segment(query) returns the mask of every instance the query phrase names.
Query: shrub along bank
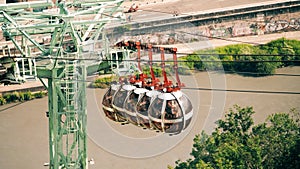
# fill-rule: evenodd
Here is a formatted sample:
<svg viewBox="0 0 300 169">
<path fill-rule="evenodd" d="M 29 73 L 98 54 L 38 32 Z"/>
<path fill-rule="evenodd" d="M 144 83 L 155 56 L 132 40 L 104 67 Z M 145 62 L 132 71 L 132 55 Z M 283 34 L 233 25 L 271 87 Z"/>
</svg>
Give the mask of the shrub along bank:
<svg viewBox="0 0 300 169">
<path fill-rule="evenodd" d="M 0 105 L 2 105 L 15 102 L 22 102 L 27 101 L 38 98 L 42 98 L 47 95 L 47 92 L 42 91 L 38 92 L 32 92 L 28 91 L 26 92 L 18 92 L 8 93 L 1 96 L 0 97 Z"/>
<path fill-rule="evenodd" d="M 186 65 L 191 69 L 202 70 L 221 70 L 234 72 L 243 74 L 244 73 L 251 73 L 255 76 L 260 76 L 271 75 L 275 73 L 275 69 L 277 68 L 289 66 L 299 66 L 300 54 L 300 41 L 296 40 L 289 40 L 284 38 L 280 38 L 282 39 L 275 40 L 263 45 L 253 46 L 254 45 L 245 44 L 229 45 L 224 47 L 220 47 L 213 50 L 203 50 L 195 52 L 192 54 L 182 58 L 186 61 Z"/>
</svg>

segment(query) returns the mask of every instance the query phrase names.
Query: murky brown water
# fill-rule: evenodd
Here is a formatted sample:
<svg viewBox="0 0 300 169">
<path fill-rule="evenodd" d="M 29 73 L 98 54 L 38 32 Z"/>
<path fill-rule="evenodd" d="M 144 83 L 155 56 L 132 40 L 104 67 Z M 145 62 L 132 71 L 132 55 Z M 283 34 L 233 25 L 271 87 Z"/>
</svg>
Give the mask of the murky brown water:
<svg viewBox="0 0 300 169">
<path fill-rule="evenodd" d="M 209 113 L 214 111 L 220 107 L 212 107 L 213 103 L 220 101 L 219 105 L 224 105 L 224 109 L 221 107 L 222 110 L 227 110 L 235 104 L 243 106 L 253 106 L 256 113 L 254 116 L 256 124 L 262 122 L 270 114 L 276 112 L 285 112 L 294 106 L 299 108 L 300 102 L 300 95 L 268 94 L 246 93 L 236 93 L 226 92 L 223 99 L 221 95 L 214 94 L 210 91 L 187 91 L 193 101 L 199 104 L 197 109 L 197 118 L 195 119 L 193 128 L 182 141 L 170 150 L 154 157 L 138 159 L 121 157 L 113 154 L 103 149 L 90 139 L 88 141 L 88 157 L 95 159 L 95 165 L 88 166 L 91 169 L 114 169 L 112 168 L 138 169 L 167 168 L 168 164 L 174 165 L 174 162 L 178 159 L 185 160 L 191 151 L 194 135 L 200 132 L 209 122 L 205 121 L 209 118 Z M 19 104 L 13 104 L 2 106 L 0 108 L 0 169 L 35 169 L 48 168 L 43 166 L 44 162 L 48 162 L 48 120 L 44 113 L 47 111 L 47 98 L 43 98 Z M 282 76 L 274 76 L 258 78 L 227 74 L 225 77 L 226 85 L 226 89 L 255 90 L 282 91 L 289 91 L 300 92 L 300 77 Z M 136 135 L 143 137 L 150 137 L 156 134 L 151 131 L 144 131 L 140 128 L 130 125 L 122 126 L 113 122 L 107 121 L 108 124 L 117 131 L 129 136 Z M 207 72 L 198 73 L 194 76 L 198 87 L 211 88 L 213 82 L 215 87 L 218 87 L 218 81 L 212 82 L 213 73 L 208 76 Z M 94 100 L 99 104 L 102 96 L 106 90 L 96 90 L 88 89 L 88 93 L 96 94 L 87 100 Z M 89 117 L 98 116 L 95 109 L 101 110 L 101 105 L 91 105 L 92 103 L 88 102 L 88 111 Z M 300 74 L 300 67 L 287 68 L 281 69 L 277 73 L 289 73 Z M 140 147 L 146 151 L 154 147 Z M 118 140 L 112 140 L 117 146 Z M 210 118 L 217 120 L 215 116 Z M 185 84 L 189 85 L 189 81 Z"/>
</svg>

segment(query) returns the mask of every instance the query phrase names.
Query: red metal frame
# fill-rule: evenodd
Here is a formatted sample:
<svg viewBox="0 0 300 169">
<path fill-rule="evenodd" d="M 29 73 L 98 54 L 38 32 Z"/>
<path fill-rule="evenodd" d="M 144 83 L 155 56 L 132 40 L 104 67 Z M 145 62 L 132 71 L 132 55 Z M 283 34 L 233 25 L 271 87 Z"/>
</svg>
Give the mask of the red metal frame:
<svg viewBox="0 0 300 169">
<path fill-rule="evenodd" d="M 148 44 L 148 49 L 149 63 L 151 78 L 151 83 L 147 86 L 151 87 L 152 86 L 156 88 L 157 88 L 157 87 L 159 84 L 160 80 L 157 78 L 155 76 L 153 68 L 153 60 L 152 49 L 152 45 L 150 44 Z"/>
<path fill-rule="evenodd" d="M 135 45 L 137 49 L 137 56 L 138 68 L 141 73 L 138 76 L 134 75 L 130 76 L 129 80 L 131 84 L 135 84 L 141 82 L 142 82 L 142 86 L 140 87 L 144 87 L 146 83 L 145 82 L 146 77 L 147 79 L 147 75 L 142 72 L 141 63 L 140 65 L 141 59 L 141 46 L 140 42 L 136 42 Z"/>
<path fill-rule="evenodd" d="M 179 88 L 186 86 L 182 83 L 181 83 L 178 72 L 178 68 L 177 53 L 177 48 L 173 48 L 173 57 L 174 65 L 173 67 L 175 72 L 176 78 L 177 83 L 176 88 L 181 89 Z"/>
<path fill-rule="evenodd" d="M 175 91 L 180 90 L 180 88 L 185 86 L 181 81 L 179 77 L 178 70 L 177 52 L 177 48 L 166 48 L 166 50 L 172 53 L 173 55 L 174 66 L 173 67 L 175 72 L 176 80 L 176 85 L 172 84 L 174 83 L 168 79 L 165 69 L 165 49 L 164 47 L 153 47 L 156 49 L 160 48 L 161 56 L 161 65 L 163 76 L 164 81 L 162 85 L 159 85 L 159 79 L 155 77 L 155 75 L 153 69 L 153 48 L 151 44 L 145 45 L 143 45 L 143 48 L 148 48 L 149 62 L 151 78 L 151 82 L 150 84 L 146 84 L 145 80 L 147 79 L 147 75 L 143 73 L 141 66 L 141 45 L 142 45 L 139 41 L 135 42 L 129 41 L 128 42 L 124 42 L 120 43 L 122 47 L 122 45 L 124 45 L 128 47 L 135 48 L 137 49 L 137 56 L 138 68 L 142 73 L 136 76 L 137 75 L 130 76 L 129 81 L 132 84 L 139 83 L 137 82 L 142 82 L 142 87 L 148 86 L 149 87 L 154 86 L 156 90 L 161 90 L 166 87 L 167 91 L 167 92 L 171 92 Z"/>
<path fill-rule="evenodd" d="M 173 84 L 172 81 L 168 80 L 167 75 L 165 69 L 165 61 L 164 48 L 162 47 L 160 48 L 161 54 L 161 66 L 164 79 L 164 82 L 163 87 L 167 89 L 168 90 L 165 92 L 170 92 L 174 91 L 172 89 Z"/>
</svg>

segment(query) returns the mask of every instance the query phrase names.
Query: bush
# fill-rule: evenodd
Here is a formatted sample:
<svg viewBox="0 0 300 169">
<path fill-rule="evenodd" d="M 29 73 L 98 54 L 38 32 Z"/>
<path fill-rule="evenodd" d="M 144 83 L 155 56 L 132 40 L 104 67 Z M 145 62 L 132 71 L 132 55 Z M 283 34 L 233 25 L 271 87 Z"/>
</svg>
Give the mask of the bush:
<svg viewBox="0 0 300 169">
<path fill-rule="evenodd" d="M 9 103 L 16 102 L 20 101 L 19 102 L 31 100 L 35 98 L 41 98 L 47 95 L 47 92 L 41 91 L 33 94 L 29 91 L 25 92 L 16 92 L 4 94 L 3 96 L 0 96 L 0 105 L 3 105 Z"/>
<path fill-rule="evenodd" d="M 41 92 L 34 93 L 33 96 L 35 98 L 42 98 L 47 94 L 45 92 L 39 91 Z"/>
<path fill-rule="evenodd" d="M 160 66 L 155 64 L 154 66 L 153 64 L 153 71 L 155 76 L 158 77 L 162 77 L 162 71 L 160 67 Z M 150 68 L 151 67 L 147 66 L 143 68 L 143 73 L 150 77 L 151 77 Z"/>
<path fill-rule="evenodd" d="M 6 99 L 6 103 L 12 102 L 11 101 L 11 94 L 5 94 L 2 96 L 5 101 Z"/>
<path fill-rule="evenodd" d="M 19 93 L 15 92 L 7 94 L 6 93 L 3 97 L 6 101 L 7 103 L 14 102 L 18 100 L 19 100 Z"/>
<path fill-rule="evenodd" d="M 0 105 L 2 105 L 6 104 L 6 100 L 1 96 L 0 97 Z"/>
<path fill-rule="evenodd" d="M 165 67 L 165 71 L 167 75 L 169 75 L 174 74 L 175 70 L 174 72 L 173 65 L 166 65 Z"/>
<path fill-rule="evenodd" d="M 199 60 L 201 60 L 199 56 L 195 54 L 191 55 L 188 55 L 185 59 L 187 60 L 186 65 L 188 67 L 191 69 L 202 70 L 204 70 L 203 63 Z"/>
<path fill-rule="evenodd" d="M 113 79 L 113 76 L 109 76 L 111 77 L 101 77 L 96 79 L 90 86 L 90 87 L 97 88 L 105 88 L 109 87 L 109 86 Z"/>
<path fill-rule="evenodd" d="M 102 89 L 110 87 L 109 86 L 109 85 L 101 83 L 92 83 L 91 86 L 93 88 L 102 88 Z"/>
<path fill-rule="evenodd" d="M 275 71 L 275 69 L 284 66 L 299 65 L 299 62 L 292 62 L 292 60 L 299 60 L 300 48 L 300 41 L 294 40 L 289 40 L 282 38 L 277 40 L 270 42 L 264 45 L 254 46 L 246 44 L 230 45 L 223 47 L 216 48 L 215 51 L 209 50 L 205 50 L 197 51 L 194 53 L 182 58 L 187 61 L 186 64 L 190 69 L 203 70 L 218 70 L 223 69 L 226 71 L 233 71 L 240 74 L 248 74 L 249 71 L 252 75 L 259 76 L 272 75 Z M 206 62 L 209 61 L 217 61 L 220 60 L 225 62 Z M 277 62 L 264 62 L 269 60 Z M 202 56 L 201 54 L 206 54 Z M 208 60 L 205 62 L 203 61 Z"/>
<path fill-rule="evenodd" d="M 193 73 L 186 67 L 179 67 L 178 70 L 178 74 L 183 75 L 190 75 Z"/>
<path fill-rule="evenodd" d="M 31 92 L 28 91 L 28 92 L 23 93 L 24 99 L 25 101 L 32 100 L 34 98 Z"/>
<path fill-rule="evenodd" d="M 22 92 L 18 94 L 20 95 L 19 96 L 18 101 L 22 102 L 23 100 L 24 102 L 24 93 Z"/>
</svg>

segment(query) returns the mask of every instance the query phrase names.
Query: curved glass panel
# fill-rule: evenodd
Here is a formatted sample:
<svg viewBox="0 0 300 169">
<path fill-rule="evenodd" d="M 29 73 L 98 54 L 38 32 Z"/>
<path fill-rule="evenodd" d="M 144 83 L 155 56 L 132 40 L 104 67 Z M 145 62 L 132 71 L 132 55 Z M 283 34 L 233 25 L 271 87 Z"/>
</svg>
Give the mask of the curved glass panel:
<svg viewBox="0 0 300 169">
<path fill-rule="evenodd" d="M 123 109 L 123 104 L 127 96 L 127 91 L 122 88 L 116 93 L 116 95 L 114 97 L 113 104 L 115 107 Z"/>
<path fill-rule="evenodd" d="M 140 124 L 141 125 L 145 127 L 150 128 L 150 123 L 148 115 L 148 110 L 150 105 L 151 99 L 151 97 L 150 97 L 145 94 L 144 94 L 140 100 L 137 104 L 136 111 L 137 113 L 137 117 Z"/>
<path fill-rule="evenodd" d="M 176 119 L 180 117 L 182 117 L 182 112 L 178 103 L 176 100 L 168 100 L 166 101 L 165 114 L 166 112 L 165 117 L 165 119 L 170 119 L 168 120 Z"/>
<path fill-rule="evenodd" d="M 148 117 L 148 109 L 150 105 L 151 97 L 146 96 L 148 95 L 143 95 L 145 96 L 142 96 L 141 100 L 138 102 L 137 107 L 137 111 L 138 113 Z"/>
<path fill-rule="evenodd" d="M 179 98 L 179 101 L 181 101 L 183 107 L 185 112 L 184 121 L 185 119 L 185 124 L 184 129 L 188 127 L 191 122 L 193 114 L 193 107 L 191 102 L 187 96 L 185 95 L 181 95 L 183 96 Z"/>
<path fill-rule="evenodd" d="M 105 94 L 103 98 L 102 104 L 103 110 L 106 116 L 110 119 L 115 121 L 116 120 L 115 118 L 115 114 L 114 110 L 112 106 L 112 98 L 115 92 L 116 91 L 112 90 L 111 86 Z"/>
<path fill-rule="evenodd" d="M 193 108 L 191 101 L 190 101 L 186 95 L 183 95 L 183 96 L 179 98 L 179 101 L 183 102 L 182 103 L 183 108 L 184 106 L 185 112 L 186 114 L 192 112 Z"/>
<path fill-rule="evenodd" d="M 139 95 L 133 92 L 131 92 L 129 96 L 125 101 L 124 105 L 125 111 L 125 115 L 128 121 L 133 123 L 137 125 L 138 123 L 138 121 L 136 115 L 136 106 L 138 102 Z"/>
<path fill-rule="evenodd" d="M 175 100 L 167 100 L 166 102 L 166 106 L 165 110 L 163 124 L 164 122 L 164 131 L 167 133 L 180 133 L 183 127 L 183 116 L 181 108 L 178 102 L 174 99 Z"/>
<path fill-rule="evenodd" d="M 153 126 L 155 128 L 161 131 L 162 131 L 162 122 L 161 117 L 162 117 L 161 113 L 163 108 L 163 101 L 165 101 L 161 99 L 157 97 L 156 97 L 151 104 L 149 108 L 149 116 L 151 123 Z"/>
<path fill-rule="evenodd" d="M 112 107 L 112 98 L 114 93 L 113 92 L 111 88 L 111 86 L 107 91 L 103 97 L 102 104 L 107 107 Z"/>
<path fill-rule="evenodd" d="M 126 121 L 126 116 L 125 118 L 124 112 L 123 105 L 128 93 L 128 91 L 123 89 L 122 87 L 115 95 L 113 99 L 113 107 L 115 108 L 115 112 L 116 114 L 117 120 L 121 122 Z"/>
</svg>

